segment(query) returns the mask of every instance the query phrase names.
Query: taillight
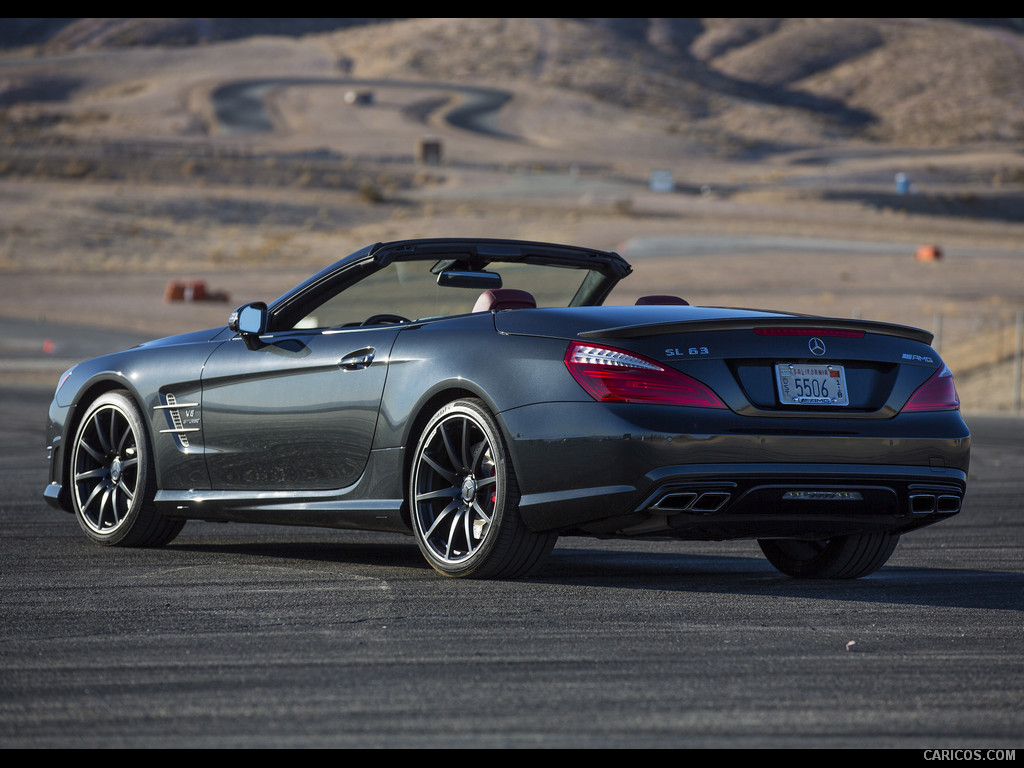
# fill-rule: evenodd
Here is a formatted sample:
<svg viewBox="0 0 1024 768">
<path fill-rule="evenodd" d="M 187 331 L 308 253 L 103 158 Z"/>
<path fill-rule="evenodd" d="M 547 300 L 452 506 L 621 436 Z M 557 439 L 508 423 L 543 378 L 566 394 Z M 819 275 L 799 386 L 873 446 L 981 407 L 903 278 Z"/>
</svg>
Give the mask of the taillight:
<svg viewBox="0 0 1024 768">
<path fill-rule="evenodd" d="M 655 361 L 640 355 L 610 347 L 571 342 L 565 356 L 565 364 L 576 381 L 595 399 L 604 402 L 653 403 L 709 408 L 727 408 L 712 390 L 700 382 L 673 369 L 667 368 Z"/>
<path fill-rule="evenodd" d="M 953 379 L 953 375 L 948 366 L 944 365 L 914 392 L 902 410 L 904 412 L 955 410 L 959 409 L 960 403 Z"/>
</svg>

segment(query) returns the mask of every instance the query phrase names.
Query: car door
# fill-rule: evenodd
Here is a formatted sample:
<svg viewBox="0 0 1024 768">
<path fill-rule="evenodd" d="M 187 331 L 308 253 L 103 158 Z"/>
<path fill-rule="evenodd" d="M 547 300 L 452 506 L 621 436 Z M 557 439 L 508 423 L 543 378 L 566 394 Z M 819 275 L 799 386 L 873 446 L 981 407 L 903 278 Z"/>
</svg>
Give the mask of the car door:
<svg viewBox="0 0 1024 768">
<path fill-rule="evenodd" d="M 238 337 L 221 345 L 206 363 L 202 378 L 203 430 L 212 489 L 218 490 L 292 490 L 337 489 L 353 484 L 364 470 L 372 443 L 391 350 L 400 328 L 384 325 L 361 328 L 296 330 L 266 336 L 252 350 Z"/>
</svg>

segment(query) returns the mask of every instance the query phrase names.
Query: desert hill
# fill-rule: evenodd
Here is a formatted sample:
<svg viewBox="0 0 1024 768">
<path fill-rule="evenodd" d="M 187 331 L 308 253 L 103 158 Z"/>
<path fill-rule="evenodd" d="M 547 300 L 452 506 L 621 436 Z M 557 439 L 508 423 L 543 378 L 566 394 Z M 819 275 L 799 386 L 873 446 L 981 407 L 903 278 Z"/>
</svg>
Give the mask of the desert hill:
<svg viewBox="0 0 1024 768">
<path fill-rule="evenodd" d="M 365 77 L 417 77 L 455 82 L 528 83 L 582 92 L 604 103 L 671 117 L 680 133 L 691 133 L 729 152 L 781 150 L 808 143 L 850 138 L 928 147 L 978 141 L 1020 142 L 1024 137 L 1024 21 L 1015 19 L 408 19 L 11 19 L 0 22 L 0 44 L 10 49 L 31 44 L 45 55 L 130 47 L 188 47 L 269 35 L 295 39 L 316 35 L 327 39 L 350 74 Z M 7 83 L 19 99 L 31 98 L 30 89 Z M 0 90 L 0 104 L 16 98 Z"/>
</svg>

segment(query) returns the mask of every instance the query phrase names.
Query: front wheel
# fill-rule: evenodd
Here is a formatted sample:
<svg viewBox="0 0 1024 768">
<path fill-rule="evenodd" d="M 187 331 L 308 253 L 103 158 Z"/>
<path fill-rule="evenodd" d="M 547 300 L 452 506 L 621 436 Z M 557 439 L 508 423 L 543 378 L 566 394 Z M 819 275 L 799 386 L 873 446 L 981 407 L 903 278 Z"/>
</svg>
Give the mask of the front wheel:
<svg viewBox="0 0 1024 768">
<path fill-rule="evenodd" d="M 113 391 L 100 396 L 88 408 L 75 434 L 71 457 L 71 495 L 74 511 L 81 528 L 91 540 L 104 545 L 129 546 L 159 546 L 172 540 L 183 527 L 184 521 L 165 518 L 156 511 L 152 502 L 156 489 L 155 470 L 143 420 L 138 408 L 127 392 Z"/>
<path fill-rule="evenodd" d="M 412 525 L 419 548 L 432 567 L 446 576 L 482 578 L 516 578 L 527 574 L 550 552 L 557 538 L 555 533 L 530 531 L 521 519 L 518 507 L 520 495 L 517 479 L 498 425 L 481 400 L 467 399 L 452 402 L 440 409 L 428 422 L 418 442 L 412 462 L 409 495 Z"/>
<path fill-rule="evenodd" d="M 845 536 L 826 540 L 759 540 L 760 547 L 765 556 L 779 571 L 792 577 L 826 579 L 849 579 L 862 577 L 874 572 L 885 564 L 898 544 L 899 535 L 884 533 L 869 533 Z"/>
</svg>

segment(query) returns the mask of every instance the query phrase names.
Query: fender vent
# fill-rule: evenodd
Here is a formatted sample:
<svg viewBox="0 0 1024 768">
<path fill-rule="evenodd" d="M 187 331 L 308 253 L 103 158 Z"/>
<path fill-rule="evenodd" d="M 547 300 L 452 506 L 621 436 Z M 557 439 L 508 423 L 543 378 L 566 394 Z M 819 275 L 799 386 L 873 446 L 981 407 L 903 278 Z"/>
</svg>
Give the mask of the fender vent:
<svg viewBox="0 0 1024 768">
<path fill-rule="evenodd" d="M 187 435 L 185 434 L 179 411 L 176 407 L 168 411 L 170 416 L 173 428 L 178 435 L 180 441 L 183 446 L 188 447 L 189 443 Z M 166 400 L 168 405 L 176 405 L 176 398 L 172 393 L 167 393 Z"/>
<path fill-rule="evenodd" d="M 187 434 L 193 432 L 198 432 L 199 428 L 184 428 L 179 409 L 182 408 L 197 408 L 199 403 L 186 403 L 178 404 L 175 397 L 171 392 L 164 395 L 165 404 L 156 406 L 154 410 L 162 410 L 167 412 L 172 428 L 160 430 L 161 434 L 168 433 L 174 434 L 182 447 L 189 447 L 190 443 Z"/>
</svg>

